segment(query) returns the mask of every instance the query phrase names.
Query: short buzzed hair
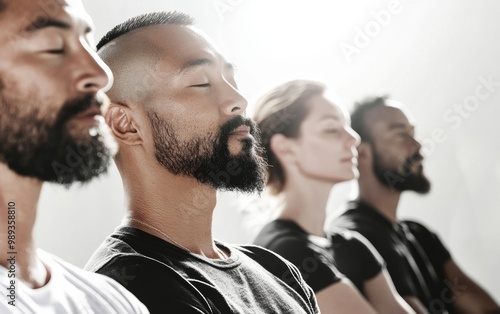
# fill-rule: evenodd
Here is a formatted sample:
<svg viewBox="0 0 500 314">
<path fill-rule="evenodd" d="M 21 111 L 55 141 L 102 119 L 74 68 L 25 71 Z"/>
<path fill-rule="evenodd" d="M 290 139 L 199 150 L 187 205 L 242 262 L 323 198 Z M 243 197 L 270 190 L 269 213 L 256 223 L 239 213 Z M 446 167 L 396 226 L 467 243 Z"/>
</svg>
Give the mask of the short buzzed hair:
<svg viewBox="0 0 500 314">
<path fill-rule="evenodd" d="M 171 12 L 166 12 L 162 11 L 160 12 L 147 13 L 129 19 L 113 28 L 103 36 L 97 45 L 97 50 L 100 50 L 104 46 L 115 39 L 134 30 L 150 26 L 166 24 L 181 25 L 194 25 L 194 18 L 184 13 L 175 11 Z M 4 0 L 0 0 L 0 2 Z"/>
<path fill-rule="evenodd" d="M 351 113 L 351 127 L 355 132 L 359 134 L 362 142 L 368 142 L 372 143 L 372 139 L 369 131 L 367 125 L 366 117 L 367 113 L 376 107 L 386 105 L 386 101 L 389 97 L 385 95 L 386 96 L 371 97 L 367 98 L 360 102 L 355 103 L 354 109 Z"/>
<path fill-rule="evenodd" d="M 0 13 L 2 13 L 6 10 L 7 6 L 7 2 L 6 4 L 5 0 L 0 0 Z"/>
</svg>

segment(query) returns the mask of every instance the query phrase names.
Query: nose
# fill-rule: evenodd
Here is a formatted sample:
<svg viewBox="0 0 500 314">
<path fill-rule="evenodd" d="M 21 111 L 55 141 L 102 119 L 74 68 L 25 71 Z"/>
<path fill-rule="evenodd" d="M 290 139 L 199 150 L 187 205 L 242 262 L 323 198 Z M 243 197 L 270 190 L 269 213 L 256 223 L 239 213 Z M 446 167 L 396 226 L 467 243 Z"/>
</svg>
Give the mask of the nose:
<svg viewBox="0 0 500 314">
<path fill-rule="evenodd" d="M 347 138 L 346 144 L 351 147 L 358 147 L 361 141 L 360 137 L 357 132 L 356 132 L 350 127 L 348 126 L 344 129 L 346 130 Z"/>
<path fill-rule="evenodd" d="M 233 85 L 226 81 L 223 94 L 223 98 L 221 102 L 222 106 L 222 114 L 229 116 L 233 116 L 240 115 L 244 113 L 247 107 L 248 103 L 245 97 L 243 97 L 237 89 Z"/>
<path fill-rule="evenodd" d="M 113 76 L 109 68 L 96 53 L 86 42 L 82 42 L 83 49 L 77 57 L 78 66 L 76 87 L 79 92 L 86 93 L 95 93 L 102 89 L 106 90 L 111 87 L 113 80 Z"/>
<path fill-rule="evenodd" d="M 417 151 L 419 151 L 422 147 L 422 146 L 420 142 L 414 137 L 412 137 L 413 142 L 413 146 L 417 147 L 414 149 Z"/>
</svg>

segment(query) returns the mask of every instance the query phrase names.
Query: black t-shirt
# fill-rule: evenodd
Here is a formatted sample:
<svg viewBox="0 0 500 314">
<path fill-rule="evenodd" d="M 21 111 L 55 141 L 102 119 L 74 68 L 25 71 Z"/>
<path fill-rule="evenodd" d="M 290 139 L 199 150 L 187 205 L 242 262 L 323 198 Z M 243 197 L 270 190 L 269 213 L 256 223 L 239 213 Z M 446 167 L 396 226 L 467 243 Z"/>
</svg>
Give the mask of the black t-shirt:
<svg viewBox="0 0 500 314">
<path fill-rule="evenodd" d="M 156 237 L 133 227 L 120 227 L 110 236 L 105 241 L 93 255 L 85 268 L 108 276 L 116 280 L 135 295 L 147 306 L 151 313 L 214 313 L 319 313 L 313 291 L 307 286 L 294 266 L 270 251 L 254 246 L 234 246 L 217 242 L 218 247 L 223 247 L 231 253 L 228 259 L 211 259 L 188 252 Z"/>
<path fill-rule="evenodd" d="M 364 294 L 363 283 L 378 274 L 383 269 L 383 262 L 381 258 L 368 242 L 355 232 L 344 230 L 330 233 L 327 237 L 322 237 L 310 235 L 293 221 L 279 219 L 265 225 L 253 243 L 267 248 L 279 254 L 297 266 L 301 272 L 304 279 L 312 288 L 316 292 L 338 282 L 343 275 L 350 279 L 360 291 Z"/>
<path fill-rule="evenodd" d="M 361 293 L 366 296 L 364 288 L 364 283 L 379 274 L 385 267 L 385 263 L 383 259 L 369 241 L 360 234 L 354 231 L 345 229 L 333 229 L 328 235 L 332 244 L 333 258 L 336 266 L 342 274 L 349 278 Z"/>
<path fill-rule="evenodd" d="M 437 236 L 422 225 L 412 221 L 401 221 L 395 224 L 391 222 L 375 209 L 363 203 L 350 201 L 348 210 L 334 221 L 335 226 L 357 231 L 370 241 L 384 259 L 392 279 L 400 295 L 417 297 L 431 313 L 454 313 L 453 306 L 449 303 L 443 301 L 443 291 L 447 291 L 447 282 L 444 272 L 444 265 L 452 257 Z"/>
</svg>

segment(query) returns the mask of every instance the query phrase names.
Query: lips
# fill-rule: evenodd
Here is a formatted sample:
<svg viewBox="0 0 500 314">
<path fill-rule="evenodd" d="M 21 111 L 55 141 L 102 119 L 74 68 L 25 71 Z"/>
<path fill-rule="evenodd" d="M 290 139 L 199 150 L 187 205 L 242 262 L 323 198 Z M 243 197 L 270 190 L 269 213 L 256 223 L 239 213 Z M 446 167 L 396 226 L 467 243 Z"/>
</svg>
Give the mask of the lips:
<svg viewBox="0 0 500 314">
<path fill-rule="evenodd" d="M 347 162 L 352 161 L 357 158 L 354 156 L 350 156 L 352 157 L 347 157 L 340 160 Z"/>
<path fill-rule="evenodd" d="M 348 162 L 352 163 L 357 164 L 357 156 L 355 155 L 351 155 L 341 159 L 341 162 Z"/>
<path fill-rule="evenodd" d="M 96 116 L 102 116 L 102 113 L 100 109 L 101 108 L 95 107 L 91 108 L 90 108 L 75 116 L 76 119 L 90 119 L 95 117 Z"/>
<path fill-rule="evenodd" d="M 245 125 L 242 125 L 240 126 L 229 133 L 231 135 L 240 135 L 245 136 L 250 135 L 251 128 L 249 126 Z"/>
</svg>

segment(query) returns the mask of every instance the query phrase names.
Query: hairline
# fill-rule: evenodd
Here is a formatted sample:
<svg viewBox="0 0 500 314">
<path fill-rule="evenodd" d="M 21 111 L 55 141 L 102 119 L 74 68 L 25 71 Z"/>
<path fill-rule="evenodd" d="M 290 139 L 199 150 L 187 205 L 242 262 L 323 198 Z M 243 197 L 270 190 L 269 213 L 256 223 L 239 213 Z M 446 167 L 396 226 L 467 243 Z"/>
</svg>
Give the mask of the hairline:
<svg viewBox="0 0 500 314">
<path fill-rule="evenodd" d="M 132 35 L 136 31 L 154 26 L 165 25 L 172 25 L 189 27 L 195 25 L 195 20 L 191 16 L 181 12 L 173 11 L 168 12 L 162 11 L 157 12 L 152 12 L 132 17 L 121 23 L 116 25 L 105 34 L 99 41 L 96 46 L 98 51 L 99 51 L 110 43 L 126 35 Z"/>
</svg>

